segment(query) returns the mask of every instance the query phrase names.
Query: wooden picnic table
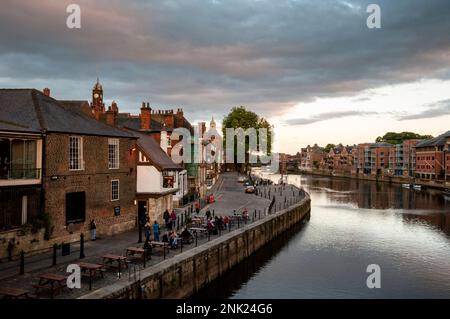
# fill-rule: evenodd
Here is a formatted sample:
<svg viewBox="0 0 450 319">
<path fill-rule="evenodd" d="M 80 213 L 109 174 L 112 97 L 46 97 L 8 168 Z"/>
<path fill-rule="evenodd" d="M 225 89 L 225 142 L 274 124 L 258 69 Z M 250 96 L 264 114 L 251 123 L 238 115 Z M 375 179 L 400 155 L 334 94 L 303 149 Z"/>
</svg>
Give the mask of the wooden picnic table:
<svg viewBox="0 0 450 319">
<path fill-rule="evenodd" d="M 39 282 L 38 284 L 33 286 L 36 290 L 36 294 L 40 288 L 47 289 L 51 290 L 50 291 L 50 296 L 52 300 L 53 298 L 55 293 L 57 293 L 63 288 L 66 286 L 66 277 L 61 275 L 49 273 L 47 273 L 39 275 Z"/>
<path fill-rule="evenodd" d="M 92 279 L 99 271 L 103 279 L 103 274 L 102 269 L 104 269 L 104 265 L 91 263 L 81 262 L 78 263 L 78 264 L 83 274 L 88 276 L 89 278 L 89 290 L 92 290 Z"/>
<path fill-rule="evenodd" d="M 26 290 L 18 288 L 6 287 L 0 287 L 0 295 L 3 295 L 3 299 L 12 299 L 29 298 L 28 293 L 30 293 Z"/>
<path fill-rule="evenodd" d="M 170 251 L 169 248 L 169 243 L 167 242 L 161 242 L 155 241 L 151 241 L 152 248 L 153 247 L 158 247 L 164 250 L 164 254 L 165 252 L 165 251 L 169 252 Z"/>
<path fill-rule="evenodd" d="M 125 263 L 125 267 L 128 267 L 127 262 L 126 264 L 127 257 L 125 256 L 110 254 L 105 254 L 107 255 L 103 255 L 103 266 L 108 267 L 115 267 L 111 264 L 113 264 L 113 262 L 117 262 L 117 266 L 119 278 L 120 278 L 121 273 L 121 269 L 122 261 L 124 265 Z"/>
<path fill-rule="evenodd" d="M 146 252 L 144 248 L 136 247 L 128 247 L 127 250 L 127 256 L 130 256 L 136 260 L 140 260 L 143 261 L 145 268 L 146 256 Z"/>
<path fill-rule="evenodd" d="M 194 233 L 200 233 L 204 234 L 208 233 L 208 229 L 207 228 L 199 227 L 192 227 L 188 229 L 190 230 L 189 231 L 193 232 Z"/>
</svg>

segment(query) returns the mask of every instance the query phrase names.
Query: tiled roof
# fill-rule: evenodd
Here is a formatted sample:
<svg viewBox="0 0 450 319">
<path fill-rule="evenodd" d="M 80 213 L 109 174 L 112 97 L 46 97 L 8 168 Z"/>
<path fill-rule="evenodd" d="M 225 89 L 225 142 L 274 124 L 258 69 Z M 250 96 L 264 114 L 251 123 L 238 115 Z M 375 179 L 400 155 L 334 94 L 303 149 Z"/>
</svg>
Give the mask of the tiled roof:
<svg viewBox="0 0 450 319">
<path fill-rule="evenodd" d="M 85 101 L 58 101 L 50 97 L 46 96 L 40 91 L 33 89 L 0 89 L 0 130 L 35 133 L 52 132 L 119 137 L 134 137 L 128 133 L 95 120 L 82 112 L 81 108 Z"/>
<path fill-rule="evenodd" d="M 137 143 L 139 147 L 156 167 L 160 170 L 182 170 L 182 167 L 179 165 L 174 163 L 170 157 L 163 151 L 158 143 L 150 136 L 131 130 L 127 130 L 133 135 L 138 138 Z"/>
<path fill-rule="evenodd" d="M 416 148 L 424 147 L 437 146 L 442 146 L 446 144 L 446 139 L 449 138 L 450 138 L 450 131 L 448 131 L 432 139 L 430 139 L 420 142 L 416 144 Z"/>
</svg>

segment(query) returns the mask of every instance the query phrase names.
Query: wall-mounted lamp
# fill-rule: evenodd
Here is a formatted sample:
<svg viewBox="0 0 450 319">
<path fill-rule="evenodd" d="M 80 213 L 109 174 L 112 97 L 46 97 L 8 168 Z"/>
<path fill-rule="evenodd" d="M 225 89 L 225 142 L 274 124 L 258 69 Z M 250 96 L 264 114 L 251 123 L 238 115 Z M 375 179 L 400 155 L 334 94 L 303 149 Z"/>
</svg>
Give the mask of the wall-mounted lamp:
<svg viewBox="0 0 450 319">
<path fill-rule="evenodd" d="M 51 180 L 57 180 L 58 178 L 58 176 L 54 175 L 55 176 L 51 176 Z"/>
</svg>

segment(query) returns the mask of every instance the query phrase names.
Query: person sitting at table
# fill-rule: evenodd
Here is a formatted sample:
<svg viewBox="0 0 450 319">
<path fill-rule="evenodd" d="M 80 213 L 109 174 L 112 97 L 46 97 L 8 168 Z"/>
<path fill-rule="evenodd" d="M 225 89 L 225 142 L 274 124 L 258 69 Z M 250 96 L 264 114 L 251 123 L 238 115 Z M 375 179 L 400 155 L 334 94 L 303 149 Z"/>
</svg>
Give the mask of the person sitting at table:
<svg viewBox="0 0 450 319">
<path fill-rule="evenodd" d="M 225 216 L 223 219 L 223 223 L 225 228 L 227 228 L 230 222 L 230 220 L 228 216 Z"/>
<path fill-rule="evenodd" d="M 169 233 L 167 232 L 166 231 L 162 237 L 162 242 L 170 243 L 169 242 Z"/>
<path fill-rule="evenodd" d="M 242 213 L 242 217 L 244 221 L 247 221 L 249 216 L 248 213 L 247 209 L 245 207 Z"/>
<path fill-rule="evenodd" d="M 169 245 L 172 249 L 176 249 L 178 244 L 178 234 L 174 231 L 170 234 L 169 239 Z"/>
<path fill-rule="evenodd" d="M 145 251 L 145 253 L 147 256 L 151 254 L 152 250 L 152 246 L 150 240 L 151 239 L 146 239 L 145 244 L 144 242 L 143 248 Z"/>
<path fill-rule="evenodd" d="M 181 235 L 182 240 L 188 244 L 190 244 L 191 243 L 192 235 L 189 231 L 187 227 L 185 227 L 182 232 Z"/>
</svg>

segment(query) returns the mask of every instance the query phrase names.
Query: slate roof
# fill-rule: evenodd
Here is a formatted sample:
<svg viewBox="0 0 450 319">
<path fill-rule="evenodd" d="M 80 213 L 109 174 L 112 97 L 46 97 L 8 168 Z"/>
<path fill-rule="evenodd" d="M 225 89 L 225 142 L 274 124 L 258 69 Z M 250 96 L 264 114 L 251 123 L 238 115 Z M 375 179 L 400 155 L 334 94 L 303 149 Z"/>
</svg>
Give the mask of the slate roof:
<svg viewBox="0 0 450 319">
<path fill-rule="evenodd" d="M 145 154 L 156 167 L 160 170 L 182 170 L 183 168 L 179 165 L 174 163 L 170 157 L 163 151 L 158 143 L 151 137 L 142 133 L 136 132 L 131 130 L 127 130 L 133 135 L 138 138 L 137 143 L 138 146 Z"/>
<path fill-rule="evenodd" d="M 119 113 L 118 116 L 118 123 L 119 127 L 129 128 L 130 129 L 135 130 L 139 130 L 141 129 L 140 122 L 140 118 L 138 117 L 130 117 L 130 115 L 129 114 Z M 148 132 L 154 131 L 158 132 L 162 130 L 162 126 L 159 122 L 152 119 L 151 122 L 151 128 Z"/>
<path fill-rule="evenodd" d="M 140 118 L 137 116 L 132 116 L 128 113 L 118 113 L 118 126 L 121 127 L 128 128 L 134 130 L 141 130 L 140 122 Z M 151 120 L 150 130 L 146 130 L 146 132 L 159 132 L 163 130 L 169 132 L 173 131 L 173 128 L 165 128 L 164 130 L 163 124 L 151 118 Z M 183 127 L 189 130 L 192 134 L 194 133 L 193 128 L 189 121 L 183 116 Z"/>
<path fill-rule="evenodd" d="M 449 138 L 450 138 L 450 131 L 448 131 L 436 137 L 431 139 L 425 140 L 416 144 L 416 148 L 425 147 L 438 146 L 442 146 L 446 144 L 446 139 Z"/>
<path fill-rule="evenodd" d="M 133 138 L 134 136 L 124 131 L 100 122 L 82 112 L 81 107 L 87 101 L 59 101 L 45 95 L 41 92 L 35 89 L 0 89 L 0 130 L 31 133 L 57 132 L 62 133 Z"/>
</svg>

